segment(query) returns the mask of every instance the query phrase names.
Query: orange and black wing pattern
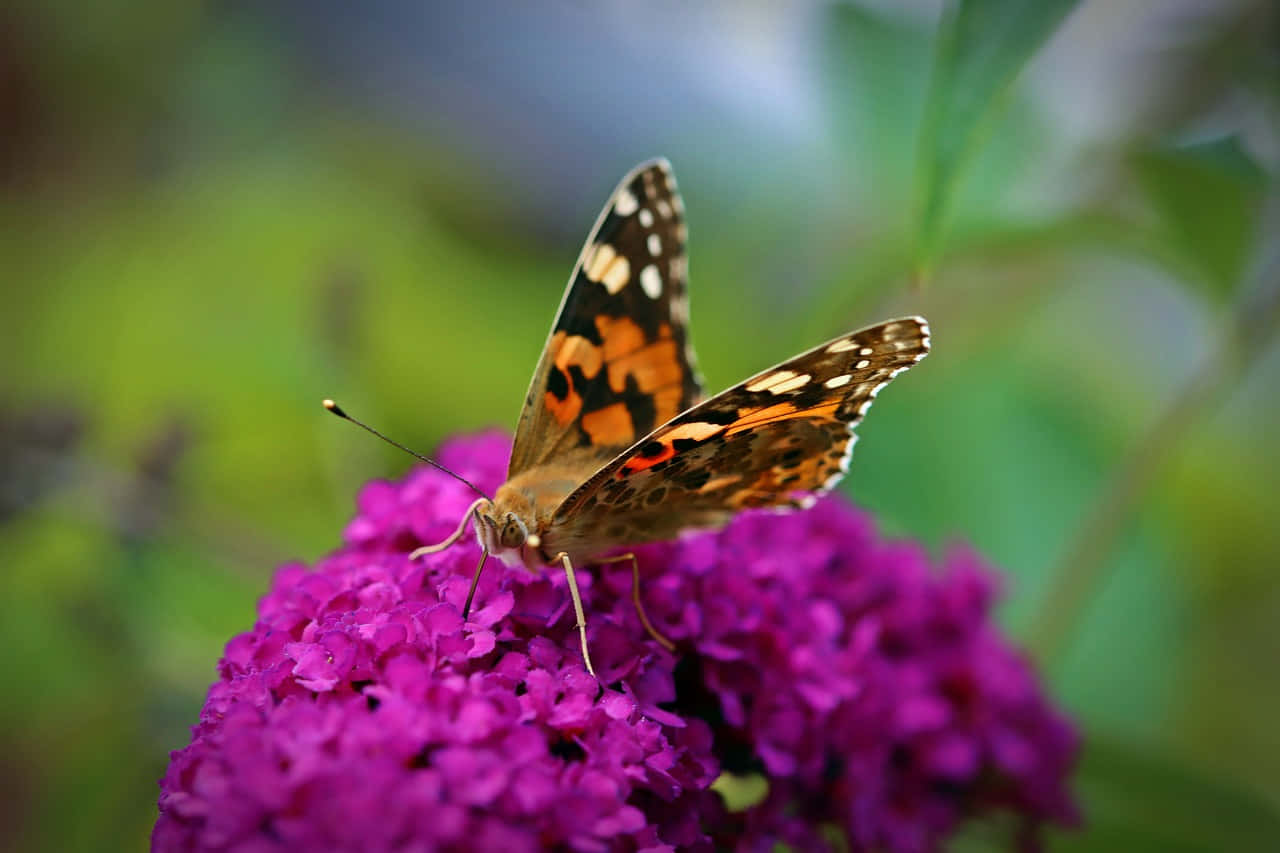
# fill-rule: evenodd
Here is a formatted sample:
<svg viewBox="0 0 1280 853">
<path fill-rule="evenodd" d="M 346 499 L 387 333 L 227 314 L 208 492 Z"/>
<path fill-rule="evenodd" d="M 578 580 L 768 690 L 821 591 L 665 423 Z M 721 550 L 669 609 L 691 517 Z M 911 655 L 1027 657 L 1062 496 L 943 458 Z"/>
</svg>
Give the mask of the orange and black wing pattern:
<svg viewBox="0 0 1280 853">
<path fill-rule="evenodd" d="M 597 460 L 584 475 L 690 407 L 702 396 L 688 335 L 686 230 L 682 203 L 668 161 L 656 160 L 639 165 L 622 180 L 597 220 L 575 266 L 549 338 L 534 375 L 517 428 L 508 478 L 566 455 Z"/>
<path fill-rule="evenodd" d="M 577 553 L 597 553 L 615 545 L 667 540 L 684 529 L 717 526 L 743 508 L 800 506 L 835 486 L 847 471 L 856 436 L 853 431 L 879 392 L 891 379 L 928 355 L 930 330 L 922 318 L 912 317 L 890 321 L 836 338 L 757 375 L 686 412 L 663 425 L 600 470 L 560 504 L 546 538 L 549 548 Z"/>
</svg>

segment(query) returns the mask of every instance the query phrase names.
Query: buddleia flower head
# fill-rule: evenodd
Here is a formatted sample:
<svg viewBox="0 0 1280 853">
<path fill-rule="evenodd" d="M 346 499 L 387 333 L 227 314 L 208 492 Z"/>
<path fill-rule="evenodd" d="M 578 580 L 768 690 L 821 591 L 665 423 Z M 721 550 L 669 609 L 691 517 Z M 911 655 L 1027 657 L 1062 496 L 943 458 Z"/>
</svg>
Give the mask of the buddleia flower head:
<svg viewBox="0 0 1280 853">
<path fill-rule="evenodd" d="M 972 552 L 957 549 L 933 567 L 921 546 L 880 538 L 870 518 L 835 496 L 793 515 L 745 511 L 724 529 L 638 549 L 646 612 L 677 647 L 670 653 L 644 632 L 631 599 L 631 569 L 625 562 L 579 572 L 597 681 L 584 670 L 563 574 L 489 565 L 467 620 L 460 614 L 480 549 L 470 540 L 413 561 L 408 553 L 449 534 L 474 497 L 460 482 L 425 467 L 396 482 L 369 483 L 339 548 L 310 567 L 292 563 L 278 570 L 251 629 L 229 641 L 189 745 L 173 753 L 162 786 L 152 850 L 528 850 L 631 851 L 767 849 L 780 840 L 798 849 L 822 849 L 834 827 L 857 849 L 926 850 L 938 848 L 967 817 L 1009 812 L 1031 832 L 1045 821 L 1071 822 L 1076 816 L 1065 784 L 1078 748 L 1072 728 L 1045 700 L 1031 670 L 990 622 L 995 577 Z M 446 465 L 489 491 L 502 482 L 510 440 L 490 434 L 449 443 L 440 456 Z M 725 774 L 761 777 L 768 795 L 744 811 L 728 811 L 714 782 Z"/>
</svg>

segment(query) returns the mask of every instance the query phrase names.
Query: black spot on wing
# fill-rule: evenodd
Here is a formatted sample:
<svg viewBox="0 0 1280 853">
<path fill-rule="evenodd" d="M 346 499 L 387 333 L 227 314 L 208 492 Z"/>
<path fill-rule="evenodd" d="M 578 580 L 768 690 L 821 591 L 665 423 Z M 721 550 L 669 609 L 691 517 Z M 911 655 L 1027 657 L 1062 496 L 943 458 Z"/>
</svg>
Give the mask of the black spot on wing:
<svg viewBox="0 0 1280 853">
<path fill-rule="evenodd" d="M 689 491 L 696 491 L 706 484 L 710 479 L 711 475 L 711 471 L 704 467 L 691 470 L 675 478 L 677 483 Z"/>
<path fill-rule="evenodd" d="M 726 407 L 721 409 L 708 408 L 697 412 L 696 416 L 681 418 L 681 422 L 699 422 L 725 426 L 733 423 L 739 418 L 735 409 Z"/>
<path fill-rule="evenodd" d="M 579 271 L 574 283 L 573 296 L 575 304 L 572 311 L 567 312 L 559 318 L 555 331 L 563 331 L 570 335 L 579 335 L 598 347 L 602 342 L 602 338 L 595 320 L 597 316 L 621 316 L 626 312 L 627 304 L 619 297 L 610 295 L 604 287 L 587 279 L 585 273 Z"/>
<path fill-rule="evenodd" d="M 656 418 L 657 413 L 655 401 L 652 395 L 641 391 L 634 375 L 628 375 L 623 391 L 617 395 L 617 399 L 624 403 L 632 420 L 634 432 L 637 437 L 649 434 L 657 427 Z M 603 376 L 608 371 L 602 371 Z"/>
<path fill-rule="evenodd" d="M 568 379 L 562 370 L 558 367 L 553 365 L 548 375 L 547 390 L 559 400 L 563 401 L 567 398 L 570 388 Z"/>
</svg>

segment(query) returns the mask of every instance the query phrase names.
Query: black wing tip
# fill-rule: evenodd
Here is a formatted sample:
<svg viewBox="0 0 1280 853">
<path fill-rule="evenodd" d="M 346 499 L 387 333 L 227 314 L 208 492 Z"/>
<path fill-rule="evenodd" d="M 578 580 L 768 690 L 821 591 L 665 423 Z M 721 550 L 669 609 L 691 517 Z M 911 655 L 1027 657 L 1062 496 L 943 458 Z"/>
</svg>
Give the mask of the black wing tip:
<svg viewBox="0 0 1280 853">
<path fill-rule="evenodd" d="M 636 171 L 641 171 L 651 168 L 657 168 L 669 171 L 671 170 L 671 163 L 667 157 L 659 155 L 640 162 L 636 167 Z"/>
<path fill-rule="evenodd" d="M 921 338 L 921 343 L 922 351 L 917 361 L 923 359 L 931 349 L 932 342 L 931 338 L 932 334 L 930 326 L 926 318 L 920 315 L 911 315 L 900 320 L 900 322 L 907 322 L 915 324 L 918 327 Z"/>
<path fill-rule="evenodd" d="M 669 176 L 673 176 L 673 168 L 669 160 L 663 156 L 657 156 L 640 162 L 627 172 L 621 184 L 626 185 L 641 175 L 649 171 L 657 171 Z"/>
<path fill-rule="evenodd" d="M 920 356 L 915 360 L 920 361 L 930 351 L 932 342 L 931 338 L 932 334 L 928 321 L 922 315 L 910 315 L 886 320 L 839 336 L 814 349 L 828 347 L 844 341 L 850 341 L 857 336 L 869 332 L 885 329 L 892 326 L 903 325 L 912 327 L 919 336 L 920 344 Z M 904 334 L 896 332 L 888 336 L 897 340 L 915 337 L 912 333 Z"/>
<path fill-rule="evenodd" d="M 919 336 L 920 342 L 920 351 L 916 359 L 917 362 L 921 360 L 930 352 L 932 342 L 931 338 L 932 334 L 930 326 L 926 318 L 920 315 L 909 315 L 884 321 L 868 328 L 872 329 L 881 328 L 901 324 L 908 325 L 915 328 Z M 845 337 L 851 337 L 859 332 L 855 332 Z M 896 335 L 894 337 L 898 338 L 910 336 Z"/>
</svg>

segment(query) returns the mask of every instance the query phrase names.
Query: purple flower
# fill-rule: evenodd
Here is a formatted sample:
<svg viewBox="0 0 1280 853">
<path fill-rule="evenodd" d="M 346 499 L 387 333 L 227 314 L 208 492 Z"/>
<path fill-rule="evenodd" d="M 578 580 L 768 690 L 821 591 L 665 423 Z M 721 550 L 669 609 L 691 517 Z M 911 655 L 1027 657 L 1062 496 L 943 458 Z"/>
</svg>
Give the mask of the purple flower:
<svg viewBox="0 0 1280 853">
<path fill-rule="evenodd" d="M 854 849 L 935 850 L 962 819 L 1003 809 L 1034 826 L 1075 817 L 1065 783 L 1078 747 L 1070 725 L 1047 705 L 1027 665 L 1000 639 L 988 619 L 995 591 L 991 573 L 968 551 L 950 553 L 937 575 L 920 547 L 878 539 L 869 519 L 834 497 L 795 514 L 744 513 L 722 531 L 639 549 L 646 611 L 679 648 L 669 654 L 645 633 L 630 600 L 630 567 L 620 563 L 579 573 L 599 682 L 584 671 L 562 573 L 505 569 L 491 560 L 468 621 L 459 613 L 480 551 L 471 539 L 411 563 L 408 552 L 449 535 L 473 497 L 464 486 L 430 468 L 395 483 L 373 482 L 362 491 L 343 546 L 313 567 L 286 565 L 276 575 L 253 630 L 230 640 L 189 746 L 174 753 L 161 792 L 153 850 L 530 850 L 558 846 L 579 850 L 768 849 L 778 840 L 800 849 L 824 849 L 823 825 L 842 827 Z M 488 435 L 448 444 L 443 463 L 491 491 L 502 479 L 511 443 L 504 436 Z M 769 796 L 747 812 L 728 813 L 710 785 L 723 772 L 764 774 Z"/>
</svg>

